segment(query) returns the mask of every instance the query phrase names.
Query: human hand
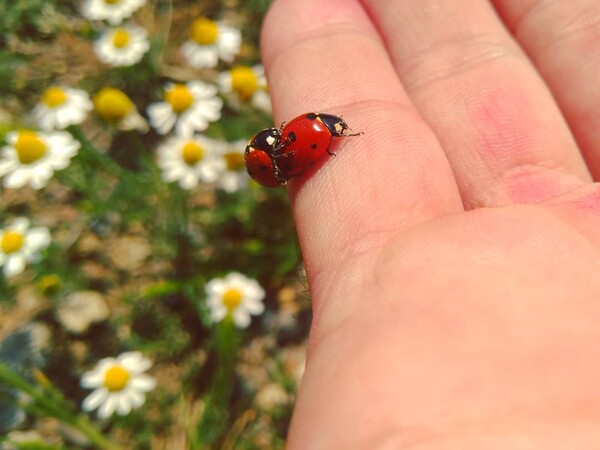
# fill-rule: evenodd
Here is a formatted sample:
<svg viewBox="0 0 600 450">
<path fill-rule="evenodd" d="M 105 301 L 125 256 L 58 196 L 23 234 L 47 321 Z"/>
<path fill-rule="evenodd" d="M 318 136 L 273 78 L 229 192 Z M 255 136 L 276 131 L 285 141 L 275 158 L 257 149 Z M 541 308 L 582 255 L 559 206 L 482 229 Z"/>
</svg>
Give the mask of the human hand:
<svg viewBox="0 0 600 450">
<path fill-rule="evenodd" d="M 288 444 L 290 449 L 546 449 L 600 448 L 600 387 L 600 276 L 600 190 L 591 180 L 600 177 L 600 31 L 600 5 L 597 1 L 501 0 L 276 0 L 263 29 L 263 51 L 277 124 L 309 110 L 340 115 L 363 136 L 341 141 L 335 157 L 290 184 L 290 194 L 313 299 L 314 318 L 307 367 L 299 393 Z"/>
</svg>

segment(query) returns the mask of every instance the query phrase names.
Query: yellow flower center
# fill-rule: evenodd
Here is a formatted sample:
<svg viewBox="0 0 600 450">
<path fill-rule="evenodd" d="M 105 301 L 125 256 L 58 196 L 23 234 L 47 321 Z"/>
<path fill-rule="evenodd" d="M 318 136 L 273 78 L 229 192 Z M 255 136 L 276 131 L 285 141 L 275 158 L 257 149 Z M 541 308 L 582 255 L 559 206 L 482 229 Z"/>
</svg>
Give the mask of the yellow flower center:
<svg viewBox="0 0 600 450">
<path fill-rule="evenodd" d="M 238 307 L 241 302 L 242 298 L 242 293 L 238 289 L 232 288 L 225 292 L 222 298 L 223 304 L 230 312 L 234 310 Z"/>
<path fill-rule="evenodd" d="M 175 113 L 180 113 L 188 109 L 193 103 L 194 99 L 191 93 L 185 84 L 178 83 L 172 86 L 165 94 L 165 101 L 171 105 L 172 109 Z"/>
<path fill-rule="evenodd" d="M 0 243 L 0 247 L 3 253 L 8 254 L 14 253 L 20 250 L 24 243 L 24 238 L 23 234 L 13 231 L 9 231 L 4 234 Z"/>
<path fill-rule="evenodd" d="M 102 118 L 109 122 L 118 122 L 125 118 L 134 108 L 134 106 L 132 102 L 126 94 L 119 90 L 114 88 L 103 88 L 94 98 L 94 105 L 97 112 Z"/>
<path fill-rule="evenodd" d="M 236 66 L 230 70 L 232 89 L 237 93 L 241 100 L 246 101 L 250 99 L 258 88 L 258 81 L 256 76 L 250 67 L 244 66 Z"/>
<path fill-rule="evenodd" d="M 38 281 L 37 286 L 38 290 L 43 294 L 51 294 L 56 292 L 61 285 L 61 280 L 55 273 L 50 275 L 45 275 Z"/>
<path fill-rule="evenodd" d="M 183 161 L 189 166 L 193 166 L 197 163 L 203 158 L 204 154 L 202 147 L 193 141 L 188 141 L 183 147 L 181 153 Z"/>
<path fill-rule="evenodd" d="M 194 21 L 191 27 L 190 34 L 190 38 L 195 42 L 200 45 L 209 45 L 214 44 L 219 34 L 218 26 L 216 22 L 206 18 L 199 18 Z"/>
<path fill-rule="evenodd" d="M 244 155 L 238 152 L 230 152 L 223 155 L 226 162 L 227 168 L 230 171 L 240 171 L 244 169 Z"/>
<path fill-rule="evenodd" d="M 23 164 L 31 164 L 44 156 L 47 150 L 46 144 L 39 138 L 35 132 L 31 131 L 21 131 L 15 144 L 15 147 L 19 161 Z"/>
<path fill-rule="evenodd" d="M 67 96 L 61 88 L 57 87 L 50 87 L 44 91 L 42 97 L 42 101 L 46 106 L 50 108 L 54 108 L 61 105 L 66 102 Z"/>
<path fill-rule="evenodd" d="M 103 1 L 107 4 L 113 5 L 111 4 L 116 4 L 120 2 L 120 0 L 105 0 Z"/>
<path fill-rule="evenodd" d="M 129 33 L 126 29 L 122 28 L 119 28 L 114 31 L 113 38 L 113 43 L 114 47 L 118 48 L 122 48 L 126 47 L 129 43 L 130 41 L 130 37 Z"/>
<path fill-rule="evenodd" d="M 126 386 L 130 378 L 130 374 L 128 370 L 119 365 L 115 365 L 108 369 L 105 374 L 104 385 L 108 390 L 114 392 L 123 390 Z"/>
</svg>

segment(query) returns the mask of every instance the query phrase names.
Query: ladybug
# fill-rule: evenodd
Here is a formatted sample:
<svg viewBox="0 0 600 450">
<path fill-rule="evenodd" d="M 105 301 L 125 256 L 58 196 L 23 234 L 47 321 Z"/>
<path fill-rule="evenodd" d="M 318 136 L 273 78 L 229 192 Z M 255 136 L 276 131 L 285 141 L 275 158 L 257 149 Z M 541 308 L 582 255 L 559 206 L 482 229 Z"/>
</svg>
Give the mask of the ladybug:
<svg viewBox="0 0 600 450">
<path fill-rule="evenodd" d="M 248 173 L 258 183 L 268 187 L 275 187 L 286 184 L 289 179 L 299 176 L 326 153 L 334 155 L 330 150 L 334 137 L 341 137 L 356 136 L 363 133 L 348 134 L 349 127 L 341 117 L 330 114 L 318 113 L 307 113 L 299 116 L 281 126 L 281 130 L 270 128 L 261 131 L 250 140 L 245 152 L 245 162 Z"/>
<path fill-rule="evenodd" d="M 299 177 L 306 169 L 310 167 L 327 152 L 330 155 L 335 155 L 329 150 L 334 137 L 350 136 L 345 133 L 349 128 L 345 121 L 340 117 L 331 114 L 315 113 L 308 113 L 299 116 L 282 126 L 281 143 L 275 155 L 278 167 L 286 178 Z"/>
<path fill-rule="evenodd" d="M 244 160 L 247 172 L 258 183 L 264 186 L 271 187 L 277 187 L 285 184 L 288 181 L 281 174 L 278 168 L 273 161 L 272 156 L 281 143 L 281 130 L 274 128 L 268 128 L 258 133 L 251 139 L 246 147 Z"/>
</svg>

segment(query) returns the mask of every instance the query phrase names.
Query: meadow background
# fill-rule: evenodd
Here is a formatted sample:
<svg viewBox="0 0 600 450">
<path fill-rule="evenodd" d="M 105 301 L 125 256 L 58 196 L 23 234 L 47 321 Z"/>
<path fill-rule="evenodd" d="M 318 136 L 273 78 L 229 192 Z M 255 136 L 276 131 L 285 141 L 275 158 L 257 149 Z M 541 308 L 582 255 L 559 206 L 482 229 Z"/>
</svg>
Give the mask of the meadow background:
<svg viewBox="0 0 600 450">
<path fill-rule="evenodd" d="M 260 78 L 259 29 L 270 0 L 140 0 L 130 15 L 119 20 L 91 18 L 82 12 L 89 0 L 23 0 L 0 2 L 0 282 L 0 449 L 278 449 L 284 446 L 296 388 L 304 367 L 306 338 L 310 320 L 310 304 L 285 189 L 265 189 L 248 180 L 240 163 L 245 143 L 257 130 L 273 125 L 267 103 L 254 97 L 255 92 L 269 93 Z M 218 113 L 187 135 L 158 129 L 149 112 L 153 105 L 168 102 L 179 122 L 192 99 L 184 92 L 188 83 L 200 80 L 217 92 L 207 96 Z M 240 33 L 241 41 L 234 54 L 211 67 L 198 67 L 182 49 L 187 41 L 210 47 L 226 26 Z M 98 42 L 117 28 L 131 25 L 146 31 L 138 55 L 117 63 L 98 51 Z M 88 98 L 84 113 L 73 115 L 72 123 L 52 124 L 44 113 L 65 103 L 69 89 L 81 90 Z M 51 170 L 43 164 L 69 146 L 73 151 Z M 119 51 L 134 41 L 122 33 L 109 38 Z M 110 395 L 132 394 L 102 410 Z M 105 390 L 85 406 L 84 402 L 95 389 Z M 98 0 L 112 6 L 132 0 Z M 167 93 L 175 85 L 182 89 L 179 97 Z M 170 154 L 170 163 L 161 162 L 161 152 Z M 101 99 L 99 92 L 121 93 Z M 242 281 L 230 285 L 232 273 Z"/>
</svg>

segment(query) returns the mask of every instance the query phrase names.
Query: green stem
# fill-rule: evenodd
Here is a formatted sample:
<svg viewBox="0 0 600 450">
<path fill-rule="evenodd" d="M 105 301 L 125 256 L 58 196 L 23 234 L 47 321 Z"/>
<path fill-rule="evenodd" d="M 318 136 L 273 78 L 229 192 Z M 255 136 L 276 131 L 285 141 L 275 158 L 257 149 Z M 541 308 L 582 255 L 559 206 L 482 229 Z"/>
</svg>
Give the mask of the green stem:
<svg viewBox="0 0 600 450">
<path fill-rule="evenodd" d="M 28 395 L 33 402 L 28 405 L 22 405 L 23 409 L 33 412 L 39 415 L 48 415 L 77 428 L 85 435 L 96 448 L 103 450 L 120 450 L 120 447 L 110 441 L 91 423 L 87 417 L 82 414 L 75 414 L 72 410 L 71 406 L 58 390 L 51 387 L 43 389 L 40 389 L 4 364 L 0 362 L 0 383 L 10 388 L 18 390 Z"/>
<path fill-rule="evenodd" d="M 241 335 L 232 320 L 229 316 L 217 325 L 215 332 L 215 340 L 218 359 L 218 365 L 211 383 L 210 391 L 207 395 L 204 411 L 196 430 L 196 434 L 192 440 L 196 446 L 191 448 L 205 448 L 201 445 L 212 445 L 220 438 L 228 427 L 230 417 L 229 404 L 235 381 L 235 363 Z"/>
<path fill-rule="evenodd" d="M 81 128 L 73 125 L 67 128 L 71 133 L 81 144 L 81 151 L 82 155 L 87 161 L 98 165 L 108 172 L 121 179 L 132 176 L 134 175 L 124 169 L 111 158 L 98 150 L 89 140 Z"/>
</svg>

